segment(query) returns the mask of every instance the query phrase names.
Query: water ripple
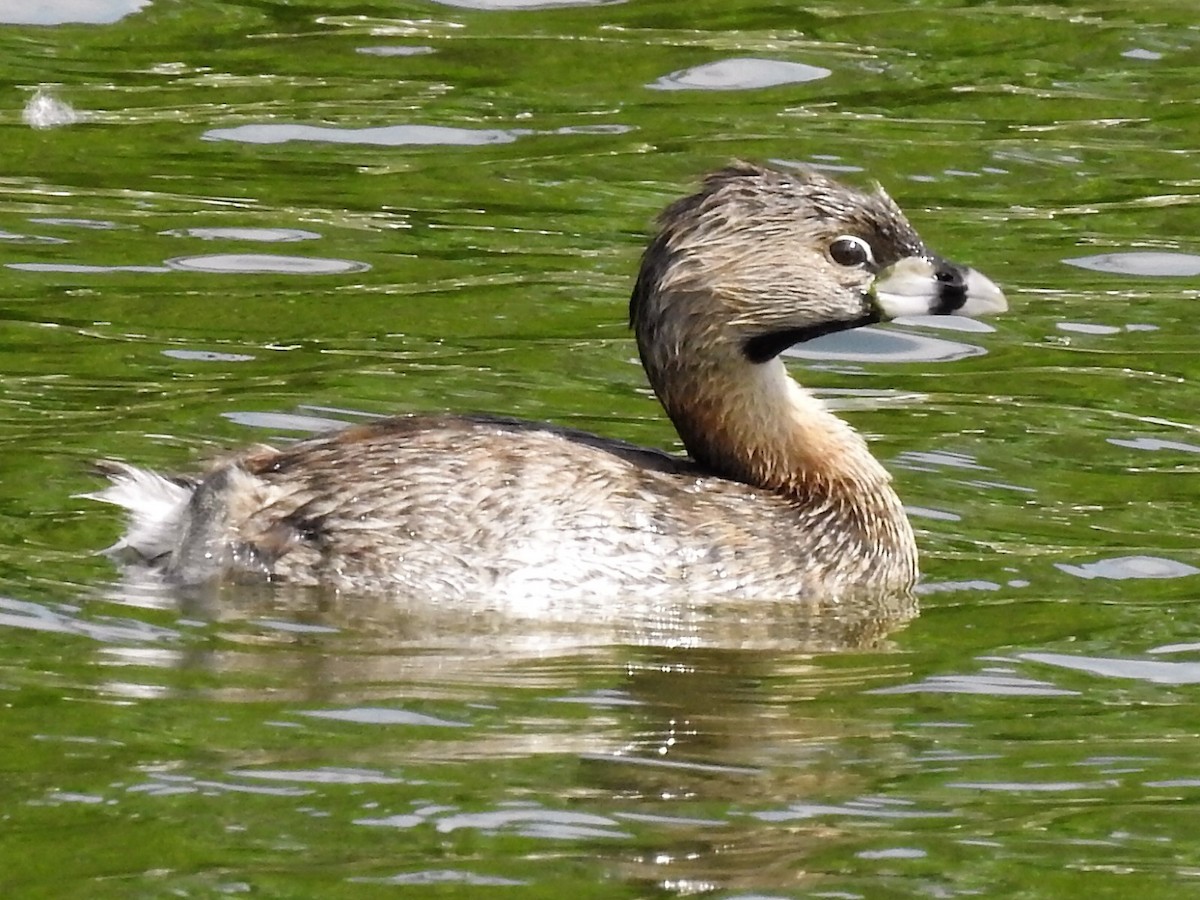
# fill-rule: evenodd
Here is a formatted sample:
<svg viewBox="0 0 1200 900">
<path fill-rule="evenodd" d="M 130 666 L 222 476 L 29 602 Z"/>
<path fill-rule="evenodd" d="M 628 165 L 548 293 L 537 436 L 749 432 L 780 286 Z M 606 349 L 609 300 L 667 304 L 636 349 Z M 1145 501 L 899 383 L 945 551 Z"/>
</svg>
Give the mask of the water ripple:
<svg viewBox="0 0 1200 900">
<path fill-rule="evenodd" d="M 422 727 L 458 728 L 469 727 L 468 723 L 449 720 L 397 708 L 363 707 L 357 707 L 348 709 L 330 710 L 302 710 L 298 714 L 314 718 L 370 725 L 402 725 Z"/>
<path fill-rule="evenodd" d="M 1061 571 L 1085 579 L 1099 578 L 1113 580 L 1140 579 L 1163 579 L 1184 577 L 1200 573 L 1200 569 L 1178 561 L 1159 557 L 1140 555 L 1133 555 L 1099 560 L 1095 562 L 1076 565 L 1061 563 L 1053 564 Z"/>
<path fill-rule="evenodd" d="M 1200 275 L 1200 255 L 1169 252 L 1139 251 L 1113 253 L 1084 257 L 1063 259 L 1066 264 L 1094 271 L 1114 274 L 1156 277 L 1171 277 Z"/>
<path fill-rule="evenodd" d="M 5 267 L 14 270 L 32 272 L 49 272 L 79 274 L 104 274 L 121 272 L 138 273 L 161 273 L 170 272 L 169 268 L 160 266 L 120 265 L 99 265 L 64 263 L 5 263 Z"/>
<path fill-rule="evenodd" d="M 916 333 L 868 327 L 825 335 L 792 347 L 783 354 L 788 357 L 812 360 L 898 363 L 919 362 L 946 362 L 987 354 L 986 349 L 979 346 Z"/>
<path fill-rule="evenodd" d="M 165 261 L 165 265 L 171 269 L 207 273 L 317 275 L 350 273 L 368 271 L 371 267 L 367 263 L 344 259 L 263 254 L 215 254 L 198 256 L 172 258 Z"/>
<path fill-rule="evenodd" d="M 919 682 L 871 690 L 866 693 L 885 695 L 924 693 L 969 694 L 996 696 L 1059 697 L 1076 695 L 1080 692 L 1059 688 L 1047 682 L 1022 677 L 987 674 L 968 675 L 962 674 L 931 676 Z"/>
<path fill-rule="evenodd" d="M 368 46 L 356 48 L 356 52 L 360 54 L 387 57 L 404 57 L 431 54 L 435 52 L 434 47 L 426 46 L 384 45 L 382 46 Z"/>
<path fill-rule="evenodd" d="M 494 876 L 487 876 L 461 870 L 438 869 L 436 870 L 425 870 L 380 877 L 352 877 L 347 880 L 352 883 L 413 886 L 418 885 L 463 884 L 473 886 L 522 886 L 529 882 Z"/>
<path fill-rule="evenodd" d="M 52 26 L 75 23 L 100 25 L 113 23 L 149 5 L 152 0 L 62 0 L 41 0 L 41 2 L 0 4 L 0 24 Z"/>
<path fill-rule="evenodd" d="M 415 125 L 398 125 L 368 128 L 341 128 L 295 124 L 271 124 L 251 124 L 229 128 L 212 129 L 203 133 L 202 139 L 213 141 L 233 141 L 255 144 L 278 144 L 294 141 L 389 146 L 434 145 L 469 146 L 511 143 L 519 136 L 512 131 L 497 129 L 472 129 L 441 126 Z"/>
<path fill-rule="evenodd" d="M 863 798 L 837 805 L 797 803 L 780 810 L 767 810 L 750 813 L 752 817 L 763 821 L 776 822 L 786 822 L 827 816 L 878 819 L 917 819 L 954 817 L 955 813 L 915 809 L 910 801 L 888 798 Z"/>
<path fill-rule="evenodd" d="M 76 618 L 73 614 L 79 611 L 73 608 L 54 610 L 40 604 L 0 596 L 0 627 L 6 627 L 84 636 L 107 643 L 158 641 L 180 637 L 178 632 L 134 620 L 108 621 L 92 621 Z"/>
<path fill-rule="evenodd" d="M 216 240 L 223 239 L 262 242 L 291 242 L 318 239 L 322 236 L 318 233 L 299 229 L 279 228 L 228 227 L 198 227 L 194 228 L 168 230 L 159 233 L 168 236 L 189 237 L 204 240 Z"/>
<path fill-rule="evenodd" d="M 1107 677 L 1131 679 L 1155 684 L 1182 685 L 1200 683 L 1200 662 L 1170 662 L 1158 660 L 1146 660 L 1110 657 L 1087 657 L 1045 652 L 1026 652 L 1018 655 L 1023 660 Z"/>
<path fill-rule="evenodd" d="M 747 90 L 819 80 L 832 75 L 831 70 L 802 63 L 747 57 L 726 59 L 689 68 L 671 73 L 646 86 L 652 89 L 668 91 L 681 90 Z"/>
<path fill-rule="evenodd" d="M 22 120 L 33 129 L 45 129 L 75 124 L 84 118 L 71 105 L 57 98 L 44 87 L 38 89 L 22 110 Z"/>
<path fill-rule="evenodd" d="M 299 782 L 310 784 L 362 785 L 367 784 L 392 785 L 406 783 L 404 779 L 386 775 L 376 770 L 333 767 L 323 767 L 315 769 L 278 770 L 272 769 L 235 769 L 228 772 L 231 777 L 248 778 L 268 781 Z"/>
</svg>

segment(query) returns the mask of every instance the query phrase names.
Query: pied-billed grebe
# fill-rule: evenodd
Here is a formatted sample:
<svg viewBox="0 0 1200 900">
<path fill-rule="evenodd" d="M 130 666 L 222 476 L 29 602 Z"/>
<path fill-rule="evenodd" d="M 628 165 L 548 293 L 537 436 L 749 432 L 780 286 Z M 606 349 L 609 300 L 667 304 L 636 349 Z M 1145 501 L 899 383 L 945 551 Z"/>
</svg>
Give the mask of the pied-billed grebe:
<svg viewBox="0 0 1200 900">
<path fill-rule="evenodd" d="M 888 590 L 909 588 L 917 577 L 916 541 L 888 474 L 859 435 L 789 377 L 778 354 L 798 341 L 903 315 L 995 313 L 1007 308 L 1003 294 L 986 276 L 933 255 L 886 192 L 849 188 L 815 171 L 781 171 L 738 162 L 710 175 L 698 192 L 668 206 L 642 259 L 629 316 L 648 378 L 691 456 L 684 458 L 564 428 L 492 417 L 427 415 L 392 418 L 276 449 L 259 447 L 222 462 L 199 477 L 168 478 L 119 463 L 101 464 L 114 484 L 92 496 L 130 510 L 129 530 L 111 550 L 180 584 L 246 578 L 433 597 L 472 596 L 537 603 L 558 597 L 660 596 L 780 598 L 851 589 Z"/>
</svg>

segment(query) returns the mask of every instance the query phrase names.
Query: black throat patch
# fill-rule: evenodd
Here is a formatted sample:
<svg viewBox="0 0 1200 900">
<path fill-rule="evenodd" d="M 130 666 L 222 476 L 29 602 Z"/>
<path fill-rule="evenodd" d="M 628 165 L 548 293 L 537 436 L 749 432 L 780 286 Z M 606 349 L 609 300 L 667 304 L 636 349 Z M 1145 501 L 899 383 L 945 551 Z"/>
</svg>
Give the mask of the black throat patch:
<svg viewBox="0 0 1200 900">
<path fill-rule="evenodd" d="M 882 321 L 879 314 L 873 311 L 863 314 L 859 319 L 822 323 L 758 335 L 747 340 L 743 346 L 743 353 L 746 359 L 755 364 L 761 364 L 769 361 L 790 347 L 824 335 L 852 329 Z"/>
</svg>

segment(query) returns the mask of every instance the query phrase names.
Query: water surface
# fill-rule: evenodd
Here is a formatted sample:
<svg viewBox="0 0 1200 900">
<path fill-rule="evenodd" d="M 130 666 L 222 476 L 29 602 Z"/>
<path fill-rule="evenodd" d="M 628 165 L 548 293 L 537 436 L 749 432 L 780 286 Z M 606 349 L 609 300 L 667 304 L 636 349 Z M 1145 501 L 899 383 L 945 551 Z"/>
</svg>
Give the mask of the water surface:
<svg viewBox="0 0 1200 900">
<path fill-rule="evenodd" d="M 5 361 L 0 411 L 0 689 L 5 717 L 0 883 L 12 897 L 321 896 L 1186 897 L 1200 881 L 1196 685 L 1200 683 L 1197 388 L 1197 31 L 1191 10 L 1164 0 L 1129 4 L 735 3 L 194 3 L 158 3 L 40 4 L 37 23 L 10 12 L 0 33 L 5 168 L 0 180 L 0 326 Z M 976 265 L 1006 288 L 1013 311 L 982 329 L 953 332 L 919 319 L 798 348 L 791 370 L 862 430 L 893 474 L 918 529 L 926 574 L 917 600 L 865 610 L 793 607 L 588 611 L 521 623 L 496 612 L 247 589 L 185 596 L 122 581 L 94 551 L 116 539 L 115 514 L 73 496 L 95 488 L 87 461 L 110 456 L 170 469 L 250 441 L 276 441 L 398 410 L 482 410 L 554 421 L 671 449 L 676 440 L 645 388 L 623 317 L 641 242 L 657 209 L 730 157 L 821 166 L 860 184 L 882 181 L 938 251 Z"/>
</svg>

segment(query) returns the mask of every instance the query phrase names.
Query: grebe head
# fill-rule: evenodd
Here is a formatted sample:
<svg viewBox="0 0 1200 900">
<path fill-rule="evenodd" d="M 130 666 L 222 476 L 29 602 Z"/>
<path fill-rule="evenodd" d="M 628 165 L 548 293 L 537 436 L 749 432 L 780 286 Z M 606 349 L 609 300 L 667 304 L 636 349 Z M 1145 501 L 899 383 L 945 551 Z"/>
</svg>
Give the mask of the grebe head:
<svg viewBox="0 0 1200 900">
<path fill-rule="evenodd" d="M 1004 311 L 1007 302 L 998 287 L 975 270 L 948 262 L 930 251 L 887 192 L 855 190 L 813 170 L 778 171 L 739 162 L 711 174 L 698 192 L 669 206 L 659 219 L 659 230 L 646 250 L 630 304 L 630 318 L 648 378 L 692 457 L 726 476 L 791 491 L 795 472 L 817 480 L 834 470 L 823 460 L 859 455 L 875 481 L 887 479 L 860 441 L 789 378 L 777 356 L 789 346 L 815 337 L 905 315 L 926 314 L 976 315 Z"/>
<path fill-rule="evenodd" d="M 976 315 L 1003 312 L 1007 302 L 997 286 L 975 270 L 948 262 L 930 251 L 896 204 L 880 186 L 870 192 L 850 188 L 814 170 L 776 171 L 740 161 L 710 175 L 698 192 L 669 206 L 659 218 L 659 232 L 646 250 L 630 305 L 630 320 L 652 383 L 661 367 L 700 362 L 697 353 L 710 363 L 737 357 L 755 365 L 772 359 L 788 346 L 822 335 L 904 315 L 931 314 Z"/>
</svg>

